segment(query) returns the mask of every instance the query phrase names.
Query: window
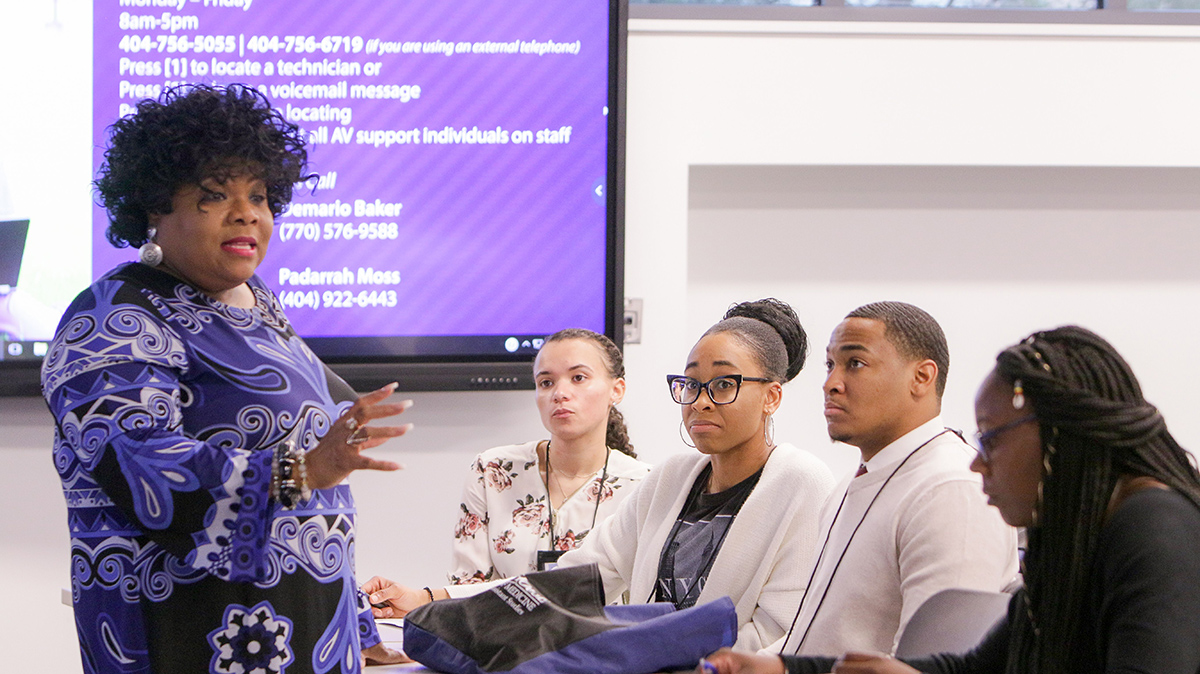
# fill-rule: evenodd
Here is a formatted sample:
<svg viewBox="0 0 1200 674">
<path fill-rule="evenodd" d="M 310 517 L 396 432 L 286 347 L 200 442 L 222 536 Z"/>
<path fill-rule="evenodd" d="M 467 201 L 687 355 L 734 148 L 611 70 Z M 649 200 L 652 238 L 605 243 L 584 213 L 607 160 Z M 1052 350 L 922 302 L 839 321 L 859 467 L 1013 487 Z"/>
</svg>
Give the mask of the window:
<svg viewBox="0 0 1200 674">
<path fill-rule="evenodd" d="M 1041 14 L 1056 11 L 1070 12 L 1076 17 L 1102 15 L 1101 22 L 1116 22 L 1145 23 L 1196 23 L 1200 16 L 1191 12 L 1200 12 L 1200 0 L 630 0 L 630 5 L 657 6 L 667 11 L 654 11 L 651 18 L 673 18 L 672 11 L 661 6 L 687 6 L 687 14 L 677 18 L 741 18 L 741 10 L 731 9 L 717 17 L 704 9 L 704 16 L 692 14 L 699 7 L 726 8 L 737 6 L 749 8 L 778 7 L 820 7 L 823 13 L 842 7 L 867 8 L 953 9 L 1020 11 L 1035 11 Z M 857 15 L 836 17 L 822 15 L 820 19 L 839 20 L 905 20 L 938 21 L 927 14 L 919 17 L 891 14 L 868 16 Z M 771 16 L 755 15 L 745 18 L 818 18 L 809 16 L 789 17 L 774 13 L 781 10 L 771 10 Z M 1015 21 L 1029 20 L 1010 15 L 996 20 Z M 1160 18 L 1139 20 L 1138 16 L 1146 17 L 1151 12 Z M 650 18 L 650 15 L 634 12 L 633 18 Z M 1065 16 L 1058 20 L 1069 22 L 1078 20 Z"/>
</svg>

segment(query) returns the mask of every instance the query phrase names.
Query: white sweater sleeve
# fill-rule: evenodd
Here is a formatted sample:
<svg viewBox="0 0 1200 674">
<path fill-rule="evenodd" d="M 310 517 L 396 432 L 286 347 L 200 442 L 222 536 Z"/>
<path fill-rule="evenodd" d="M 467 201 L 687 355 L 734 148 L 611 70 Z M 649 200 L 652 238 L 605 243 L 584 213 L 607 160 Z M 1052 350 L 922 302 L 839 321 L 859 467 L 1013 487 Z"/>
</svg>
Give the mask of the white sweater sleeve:
<svg viewBox="0 0 1200 674">
<path fill-rule="evenodd" d="M 801 541 L 804 537 L 802 530 L 808 527 L 803 518 L 793 518 L 789 524 L 786 535 L 787 539 L 776 557 L 773 570 L 760 592 L 757 603 L 751 614 L 751 619 L 740 627 L 735 649 L 750 652 L 756 651 L 778 640 L 787 630 L 804 590 L 804 579 L 800 577 L 808 560 L 808 551 Z"/>
<path fill-rule="evenodd" d="M 768 577 L 762 587 L 750 620 L 739 628 L 736 650 L 752 652 L 768 647 L 782 639 L 789 628 L 805 590 L 819 531 L 819 512 L 835 483 L 826 465 L 815 459 L 803 462 L 804 471 L 792 485 L 795 503 L 788 520 L 777 524 L 785 527 L 783 537 L 771 565 Z"/>
<path fill-rule="evenodd" d="M 934 594 L 945 588 L 963 588 L 999 592 L 1017 573 L 1016 541 L 1015 530 L 1004 523 L 995 509 L 986 504 L 977 482 L 969 480 L 954 480 L 941 483 L 921 492 L 904 510 L 896 530 L 898 558 L 901 582 L 902 607 L 899 626 L 893 644 L 894 650 L 907 623 L 918 607 Z"/>
<path fill-rule="evenodd" d="M 615 513 L 593 528 L 578 548 L 563 555 L 558 562 L 563 566 L 576 566 L 594 563 L 598 565 L 608 603 L 615 602 L 628 589 L 633 575 L 635 558 L 646 517 L 645 510 L 658 484 L 659 472 L 651 472 L 620 505 Z M 632 603 L 642 603 L 645 597 L 630 597 Z"/>
</svg>

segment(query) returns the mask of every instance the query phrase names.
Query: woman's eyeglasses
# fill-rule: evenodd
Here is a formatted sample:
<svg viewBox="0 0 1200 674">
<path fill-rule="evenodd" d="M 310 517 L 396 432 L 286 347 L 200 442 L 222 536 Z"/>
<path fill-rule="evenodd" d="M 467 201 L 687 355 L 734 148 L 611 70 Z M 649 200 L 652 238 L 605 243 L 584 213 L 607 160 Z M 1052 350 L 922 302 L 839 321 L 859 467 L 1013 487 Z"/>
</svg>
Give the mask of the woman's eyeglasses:
<svg viewBox="0 0 1200 674">
<path fill-rule="evenodd" d="M 735 374 L 716 377 L 706 382 L 701 382 L 693 378 L 682 375 L 668 375 L 667 380 L 673 400 L 677 403 L 684 405 L 692 404 L 698 400 L 701 390 L 706 391 L 711 401 L 717 405 L 725 405 L 733 403 L 737 398 L 742 382 L 767 382 L 774 381 L 768 378 L 752 377 Z"/>
<path fill-rule="evenodd" d="M 1027 423 L 1037 421 L 1036 415 L 1030 414 L 984 432 L 975 432 L 973 447 L 985 465 L 990 461 L 990 453 L 994 450 L 994 442 L 997 437 L 1007 431 Z"/>
</svg>

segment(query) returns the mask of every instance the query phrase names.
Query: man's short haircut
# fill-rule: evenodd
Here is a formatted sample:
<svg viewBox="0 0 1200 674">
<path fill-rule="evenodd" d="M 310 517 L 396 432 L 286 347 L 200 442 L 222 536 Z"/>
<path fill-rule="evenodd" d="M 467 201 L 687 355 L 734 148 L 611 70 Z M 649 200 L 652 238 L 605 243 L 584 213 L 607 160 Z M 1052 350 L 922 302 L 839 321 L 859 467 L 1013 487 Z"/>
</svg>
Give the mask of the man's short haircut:
<svg viewBox="0 0 1200 674">
<path fill-rule="evenodd" d="M 949 370 L 949 353 L 945 334 L 936 320 L 927 312 L 913 305 L 901 302 L 884 301 L 864 305 L 849 313 L 845 318 L 861 318 L 879 321 L 885 325 L 885 335 L 901 354 L 913 360 L 932 360 L 937 366 L 936 394 L 940 399 L 944 392 Z"/>
</svg>

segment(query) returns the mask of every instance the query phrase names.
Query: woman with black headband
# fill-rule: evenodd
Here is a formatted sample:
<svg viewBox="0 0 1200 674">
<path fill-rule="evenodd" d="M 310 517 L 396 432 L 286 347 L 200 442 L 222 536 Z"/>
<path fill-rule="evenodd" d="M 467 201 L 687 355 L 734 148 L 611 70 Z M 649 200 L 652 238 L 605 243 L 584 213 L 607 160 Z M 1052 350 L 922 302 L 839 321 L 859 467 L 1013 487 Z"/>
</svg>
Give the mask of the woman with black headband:
<svg viewBox="0 0 1200 674">
<path fill-rule="evenodd" d="M 848 653 L 840 659 L 717 654 L 701 666 L 706 672 L 868 672 L 878 674 L 989 672 L 1055 674 L 1069 672 L 1121 672 L 1193 674 L 1200 671 L 1200 478 L 1187 452 L 1172 438 L 1159 411 L 1145 400 L 1133 372 L 1113 347 L 1097 335 L 1076 326 L 1036 333 L 1002 353 L 977 394 L 978 454 L 971 467 L 983 476 L 984 492 L 1010 525 L 1027 528 L 1028 546 L 1024 561 L 1025 587 L 1014 596 L 1007 615 L 976 648 L 964 654 L 944 654 L 903 662 L 881 655 Z"/>
<path fill-rule="evenodd" d="M 670 394 L 682 410 L 681 435 L 699 451 L 676 454 L 650 473 L 609 519 L 594 528 L 580 547 L 558 560 L 563 567 L 597 563 L 608 601 L 616 602 L 624 595 L 633 603 L 668 602 L 681 609 L 729 595 L 736 607 L 738 622 L 737 648 L 754 651 L 781 638 L 804 589 L 804 569 L 815 546 L 819 509 L 834 485 L 829 469 L 818 458 L 789 445 L 775 443 L 771 418 L 782 400 L 782 385 L 796 376 L 805 362 L 807 338 L 792 308 L 777 299 L 738 304 L 702 336 L 689 355 L 683 374 L 668 376 Z M 379 617 L 402 615 L 415 606 L 398 585 L 374 578 L 365 588 Z"/>
<path fill-rule="evenodd" d="M 564 556 L 562 564 L 598 563 L 610 602 L 627 590 L 632 602 L 670 602 L 680 609 L 729 595 L 736 606 L 738 621 L 737 649 L 756 650 L 781 638 L 804 586 L 803 570 L 815 545 L 819 508 L 833 487 L 833 478 L 823 461 L 793 446 L 775 442 L 772 418 L 783 398 L 783 384 L 795 377 L 805 363 L 807 338 L 791 306 L 773 299 L 736 305 L 701 337 L 688 356 L 682 375 L 667 376 L 670 393 L 681 410 L 681 435 L 699 451 L 673 455 L 644 482 L 611 519 L 593 533 L 580 549 Z"/>
</svg>

